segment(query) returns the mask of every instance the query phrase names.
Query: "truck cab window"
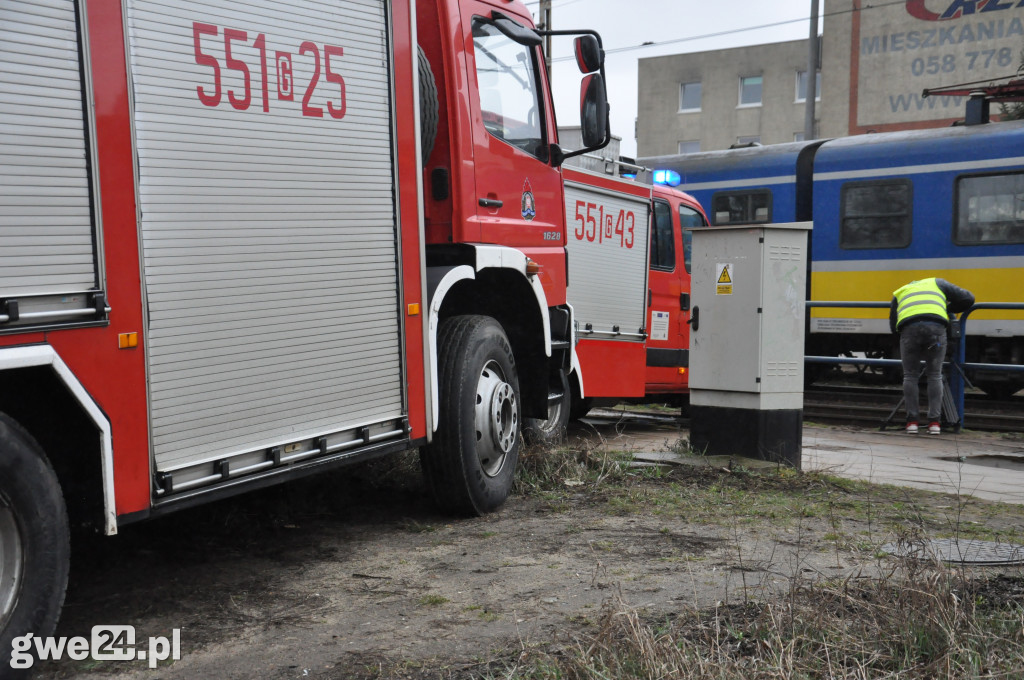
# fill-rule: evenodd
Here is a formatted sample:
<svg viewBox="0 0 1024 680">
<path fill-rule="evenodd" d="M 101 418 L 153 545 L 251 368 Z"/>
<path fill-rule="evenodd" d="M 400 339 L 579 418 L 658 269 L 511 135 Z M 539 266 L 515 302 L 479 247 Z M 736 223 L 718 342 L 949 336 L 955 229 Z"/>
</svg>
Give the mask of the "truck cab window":
<svg viewBox="0 0 1024 680">
<path fill-rule="evenodd" d="M 699 227 L 708 226 L 702 214 L 698 211 L 686 205 L 680 205 L 679 209 L 680 227 L 682 231 L 682 235 L 684 254 L 684 265 L 687 273 L 691 273 L 692 233 L 690 229 Z"/>
<path fill-rule="evenodd" d="M 536 69 L 535 51 L 510 40 L 487 21 L 475 19 L 472 29 L 480 107 L 484 126 L 491 135 L 539 158 L 544 149 L 540 102 Z"/>
<path fill-rule="evenodd" d="M 671 271 L 675 268 L 675 256 L 671 207 L 666 201 L 655 201 L 653 217 L 654 223 L 651 232 L 650 264 L 651 268 L 660 270 Z"/>
</svg>

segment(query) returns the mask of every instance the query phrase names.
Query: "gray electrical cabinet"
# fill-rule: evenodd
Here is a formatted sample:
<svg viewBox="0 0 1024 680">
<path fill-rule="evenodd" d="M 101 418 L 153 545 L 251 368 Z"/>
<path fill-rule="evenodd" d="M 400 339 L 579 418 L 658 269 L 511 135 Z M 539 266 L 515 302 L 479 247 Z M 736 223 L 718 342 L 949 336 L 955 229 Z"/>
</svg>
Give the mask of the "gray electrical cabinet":
<svg viewBox="0 0 1024 680">
<path fill-rule="evenodd" d="M 802 438 L 803 372 L 808 233 L 811 222 L 693 229 L 691 297 L 692 303 L 690 364 L 691 446 L 712 455 L 740 455 L 784 462 L 799 468 Z"/>
</svg>

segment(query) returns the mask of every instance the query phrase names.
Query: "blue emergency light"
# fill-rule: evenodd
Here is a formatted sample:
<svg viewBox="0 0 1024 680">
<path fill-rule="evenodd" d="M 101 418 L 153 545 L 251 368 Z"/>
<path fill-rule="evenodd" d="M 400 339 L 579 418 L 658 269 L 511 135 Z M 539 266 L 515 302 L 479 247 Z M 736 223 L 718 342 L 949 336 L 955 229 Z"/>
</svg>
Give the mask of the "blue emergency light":
<svg viewBox="0 0 1024 680">
<path fill-rule="evenodd" d="M 675 171 L 662 169 L 653 171 L 653 182 L 659 184 L 675 187 L 681 183 L 681 177 L 679 173 Z"/>
</svg>

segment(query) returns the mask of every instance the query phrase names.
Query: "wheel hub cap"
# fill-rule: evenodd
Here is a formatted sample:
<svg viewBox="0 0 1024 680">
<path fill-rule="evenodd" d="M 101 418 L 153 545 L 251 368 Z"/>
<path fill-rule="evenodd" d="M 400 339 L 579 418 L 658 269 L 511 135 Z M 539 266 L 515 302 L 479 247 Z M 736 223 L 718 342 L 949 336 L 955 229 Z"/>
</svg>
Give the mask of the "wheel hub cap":
<svg viewBox="0 0 1024 680">
<path fill-rule="evenodd" d="M 4 628 L 14 609 L 22 580 L 23 568 L 23 550 L 21 538 L 13 512 L 6 503 L 4 498 L 0 495 L 0 631 Z"/>
<path fill-rule="evenodd" d="M 475 419 L 478 457 L 483 471 L 489 476 L 496 476 L 501 470 L 507 455 L 513 448 L 519 433 L 519 415 L 515 394 L 511 385 L 507 383 L 499 366 L 494 362 L 488 362 L 483 369 L 477 386 Z"/>
</svg>

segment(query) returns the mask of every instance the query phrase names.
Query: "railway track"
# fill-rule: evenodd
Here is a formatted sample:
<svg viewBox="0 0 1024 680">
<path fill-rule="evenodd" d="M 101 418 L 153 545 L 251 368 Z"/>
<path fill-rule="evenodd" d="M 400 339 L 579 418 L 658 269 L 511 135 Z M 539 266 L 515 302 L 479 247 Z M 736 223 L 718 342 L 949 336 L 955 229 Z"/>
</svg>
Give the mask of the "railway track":
<svg viewBox="0 0 1024 680">
<path fill-rule="evenodd" d="M 834 423 L 848 423 L 880 425 L 888 418 L 902 398 L 902 391 L 898 388 L 843 386 L 815 386 L 806 389 L 804 397 L 804 420 Z M 965 399 L 965 427 L 975 430 L 1015 432 L 1024 432 L 1024 398 L 1018 397 L 1005 400 L 992 399 L 983 395 L 966 394 Z M 895 413 L 889 426 L 898 428 L 903 425 L 904 414 L 902 408 Z M 924 398 L 922 386 L 922 403 Z"/>
<path fill-rule="evenodd" d="M 902 398 L 902 391 L 895 387 L 823 386 L 814 385 L 806 390 L 804 396 L 804 420 L 834 424 L 850 424 L 879 427 L 888 418 Z M 965 427 L 974 430 L 1005 432 L 1024 432 L 1024 397 L 1017 397 L 1006 400 L 997 400 L 981 395 L 967 394 L 965 398 Z M 672 413 L 641 406 L 620 406 L 613 409 L 597 408 L 587 415 L 588 419 L 605 421 L 626 419 L 637 422 L 689 424 L 689 419 Z M 904 414 L 902 408 L 897 411 L 888 427 L 899 428 L 903 425 Z"/>
</svg>

